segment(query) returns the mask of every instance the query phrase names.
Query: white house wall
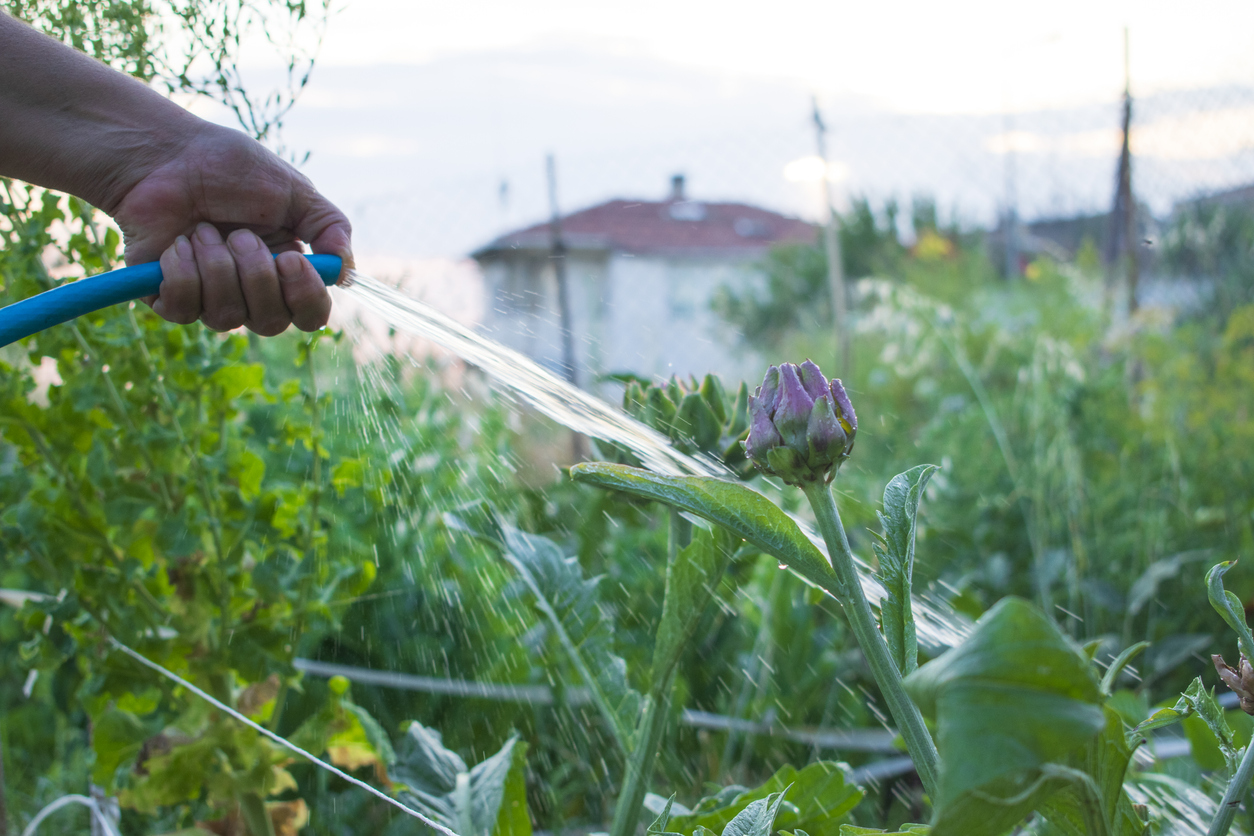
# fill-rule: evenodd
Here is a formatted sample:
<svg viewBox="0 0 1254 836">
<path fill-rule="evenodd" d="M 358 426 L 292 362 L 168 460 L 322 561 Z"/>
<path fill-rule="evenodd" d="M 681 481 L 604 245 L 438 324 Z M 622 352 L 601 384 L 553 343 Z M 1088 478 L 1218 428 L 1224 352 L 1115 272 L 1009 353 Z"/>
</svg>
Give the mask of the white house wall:
<svg viewBox="0 0 1254 836">
<path fill-rule="evenodd" d="M 629 371 L 647 376 L 694 375 L 700 377 L 712 371 L 733 381 L 752 378 L 757 362 L 736 349 L 737 335 L 710 307 L 714 296 L 724 284 L 739 289 L 762 282 L 753 260 L 692 256 L 636 256 L 616 252 L 609 260 L 602 368 L 610 372 Z"/>
<path fill-rule="evenodd" d="M 483 265 L 485 284 L 489 293 L 489 307 L 483 326 L 494 339 L 525 354 L 560 376 L 563 372 L 562 339 L 557 294 L 556 276 L 551 258 L 544 254 L 511 253 L 509 257 L 488 259 Z M 605 261 L 603 257 L 575 254 L 568 258 L 567 269 L 576 365 L 576 380 L 585 387 L 599 368 L 600 342 L 592 333 L 600 329 L 596 322 L 600 315 Z"/>
<path fill-rule="evenodd" d="M 650 377 L 720 374 L 731 384 L 761 376 L 760 361 L 737 348 L 737 333 L 714 313 L 710 303 L 723 285 L 742 290 L 762 283 L 755 259 L 711 256 L 676 256 L 576 253 L 569 256 L 567 266 L 578 383 L 585 388 L 613 394 L 616 388 L 598 386 L 594 380 L 605 373 L 630 372 Z M 484 325 L 492 337 L 521 352 L 558 374 L 562 371 L 562 345 L 557 300 L 555 271 L 547 254 L 514 252 L 484 260 L 484 274 L 491 301 Z"/>
</svg>

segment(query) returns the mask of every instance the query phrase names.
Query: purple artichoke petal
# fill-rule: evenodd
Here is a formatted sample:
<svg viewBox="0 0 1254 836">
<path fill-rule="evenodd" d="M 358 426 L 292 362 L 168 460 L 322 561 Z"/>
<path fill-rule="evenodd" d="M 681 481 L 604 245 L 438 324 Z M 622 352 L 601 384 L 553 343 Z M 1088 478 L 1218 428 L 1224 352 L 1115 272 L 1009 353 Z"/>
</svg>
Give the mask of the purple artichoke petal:
<svg viewBox="0 0 1254 836">
<path fill-rule="evenodd" d="M 780 388 L 779 403 L 772 417 L 775 426 L 786 445 L 804 456 L 808 453 L 805 435 L 814 401 L 804 388 L 798 375 L 796 364 L 783 364 L 780 368 Z"/>
<path fill-rule="evenodd" d="M 798 369 L 801 383 L 811 398 L 816 399 L 829 391 L 827 379 L 823 375 L 818 365 L 807 359 Z"/>
<path fill-rule="evenodd" d="M 822 468 L 838 462 L 844 454 L 847 436 L 835 413 L 831 398 L 826 394 L 816 400 L 808 422 L 807 439 L 811 463 Z"/>
<path fill-rule="evenodd" d="M 857 429 L 857 418 L 850 400 L 847 395 L 841 381 L 833 378 L 830 385 L 831 394 L 836 408 L 837 415 L 841 420 L 851 444 Z"/>
<path fill-rule="evenodd" d="M 763 406 L 769 415 L 773 414 L 778 405 L 780 382 L 780 368 L 772 365 L 765 374 L 762 385 L 755 390 L 755 395 Z"/>
<path fill-rule="evenodd" d="M 750 413 L 751 421 L 749 434 L 745 442 L 746 455 L 755 462 L 765 462 L 765 456 L 770 449 L 779 446 L 782 441 L 765 408 L 757 398 L 750 398 Z"/>
</svg>

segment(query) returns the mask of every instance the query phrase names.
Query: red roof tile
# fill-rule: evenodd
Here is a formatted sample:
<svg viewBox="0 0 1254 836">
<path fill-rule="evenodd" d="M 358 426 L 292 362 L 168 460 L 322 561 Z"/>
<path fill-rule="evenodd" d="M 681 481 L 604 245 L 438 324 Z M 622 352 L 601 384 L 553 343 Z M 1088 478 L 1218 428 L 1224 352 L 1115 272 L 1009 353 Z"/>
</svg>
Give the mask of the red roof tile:
<svg viewBox="0 0 1254 836">
<path fill-rule="evenodd" d="M 810 223 L 746 204 L 693 201 L 632 201 L 619 199 L 576 212 L 562 218 L 561 227 L 568 249 L 614 250 L 635 253 L 695 251 L 712 252 L 737 251 L 749 255 L 779 242 L 815 242 L 817 228 Z M 476 257 L 511 249 L 547 250 L 550 246 L 550 224 L 543 223 L 505 234 L 476 252 Z"/>
</svg>

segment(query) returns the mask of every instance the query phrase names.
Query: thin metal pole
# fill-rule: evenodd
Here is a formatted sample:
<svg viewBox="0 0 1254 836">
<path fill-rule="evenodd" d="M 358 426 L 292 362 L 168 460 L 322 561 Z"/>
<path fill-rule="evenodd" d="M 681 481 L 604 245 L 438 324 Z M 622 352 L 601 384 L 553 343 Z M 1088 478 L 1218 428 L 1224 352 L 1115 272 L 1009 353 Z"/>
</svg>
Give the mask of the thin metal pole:
<svg viewBox="0 0 1254 836">
<path fill-rule="evenodd" d="M 827 221 L 824 228 L 824 240 L 828 266 L 828 275 L 833 313 L 833 323 L 839 354 L 837 367 L 842 378 L 849 379 L 853 373 L 853 362 L 851 336 L 848 326 L 848 301 L 839 236 L 839 219 L 834 204 L 828 171 L 829 167 L 826 146 L 826 126 L 822 119 L 816 97 L 812 97 L 812 117 L 815 128 L 817 152 L 822 164 L 821 181 L 822 195 L 827 211 Z"/>
<path fill-rule="evenodd" d="M 1132 181 L 1132 162 L 1130 148 L 1130 136 L 1132 113 L 1132 99 L 1130 89 L 1129 32 L 1124 28 L 1124 61 L 1125 77 L 1121 129 L 1121 148 L 1117 171 L 1115 200 L 1111 218 L 1110 240 L 1107 253 L 1108 269 L 1104 305 L 1110 313 L 1113 309 L 1114 288 L 1118 271 L 1121 265 L 1125 272 L 1128 296 L 1128 315 L 1134 314 L 1138 308 L 1137 295 L 1139 280 L 1139 266 L 1137 248 L 1136 210 Z"/>
<path fill-rule="evenodd" d="M 578 385 L 573 337 L 573 325 L 569 294 L 567 263 L 568 251 L 562 234 L 561 219 L 557 197 L 557 180 L 555 156 L 549 153 L 546 160 L 547 177 L 551 215 L 550 227 L 551 239 L 551 260 L 555 272 L 562 351 L 562 361 L 566 381 L 573 385 Z M 571 432 L 572 458 L 577 462 L 587 458 L 587 441 L 579 432 Z"/>
<path fill-rule="evenodd" d="M 1135 200 L 1132 185 L 1132 162 L 1130 148 L 1130 133 L 1132 114 L 1132 98 L 1130 90 L 1130 48 L 1129 29 L 1124 27 L 1124 59 L 1125 79 L 1123 123 L 1121 157 L 1121 180 L 1120 185 L 1124 206 L 1124 234 L 1128 290 L 1128 307 L 1129 315 L 1135 314 L 1138 308 L 1139 266 Z"/>
<path fill-rule="evenodd" d="M 551 241 L 551 260 L 555 270 L 562 346 L 562 360 L 567 381 L 576 385 L 576 374 L 567 269 L 567 248 L 562 234 L 561 221 L 557 198 L 557 182 L 555 156 L 550 153 L 547 157 L 547 177 L 551 217 L 550 225 Z"/>
</svg>

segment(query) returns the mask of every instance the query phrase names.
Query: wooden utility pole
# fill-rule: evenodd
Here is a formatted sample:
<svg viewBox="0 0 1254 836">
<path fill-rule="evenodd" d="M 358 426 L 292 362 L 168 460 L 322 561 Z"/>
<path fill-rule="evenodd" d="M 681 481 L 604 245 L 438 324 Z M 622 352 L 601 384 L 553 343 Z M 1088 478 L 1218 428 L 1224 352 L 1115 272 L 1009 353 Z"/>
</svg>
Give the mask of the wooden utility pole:
<svg viewBox="0 0 1254 836">
<path fill-rule="evenodd" d="M 577 384 L 573 341 L 573 337 L 567 273 L 567 250 L 562 234 L 561 221 L 557 198 L 557 185 L 555 157 L 550 153 L 547 157 L 547 177 L 551 217 L 550 225 L 551 241 L 551 250 L 550 257 L 556 277 L 557 297 L 561 336 L 563 369 L 566 380 L 573 384 Z"/>
<path fill-rule="evenodd" d="M 1132 114 L 1132 98 L 1130 90 L 1129 31 L 1124 27 L 1124 59 L 1125 81 L 1121 133 L 1121 149 L 1117 173 L 1116 194 L 1111 220 L 1110 242 L 1107 254 L 1108 261 L 1107 306 L 1114 294 L 1115 277 L 1122 262 L 1126 277 L 1129 317 L 1137 312 L 1138 304 L 1139 267 L 1136 207 L 1132 185 L 1132 162 L 1130 148 L 1130 134 Z"/>
<path fill-rule="evenodd" d="M 812 97 L 812 117 L 815 128 L 817 152 L 822 164 L 821 181 L 822 196 L 827 212 L 827 221 L 824 227 L 824 238 L 828 267 L 828 276 L 833 315 L 833 326 L 837 342 L 838 358 L 837 368 L 839 375 L 847 380 L 853 375 L 853 360 L 850 331 L 848 325 L 848 297 L 844 277 L 839 232 L 839 220 L 834 203 L 829 176 L 829 167 L 826 146 L 826 126 L 822 119 L 816 97 Z"/>
<path fill-rule="evenodd" d="M 577 385 L 576 366 L 573 337 L 573 325 L 569 294 L 567 263 L 568 251 L 562 234 L 561 219 L 557 197 L 557 179 L 555 156 L 549 153 L 546 162 L 548 189 L 551 214 L 550 229 L 551 250 L 550 257 L 554 270 L 561 337 L 562 361 L 565 379 L 573 385 Z M 576 462 L 586 458 L 586 445 L 584 437 L 579 433 L 572 433 L 572 454 Z"/>
</svg>

